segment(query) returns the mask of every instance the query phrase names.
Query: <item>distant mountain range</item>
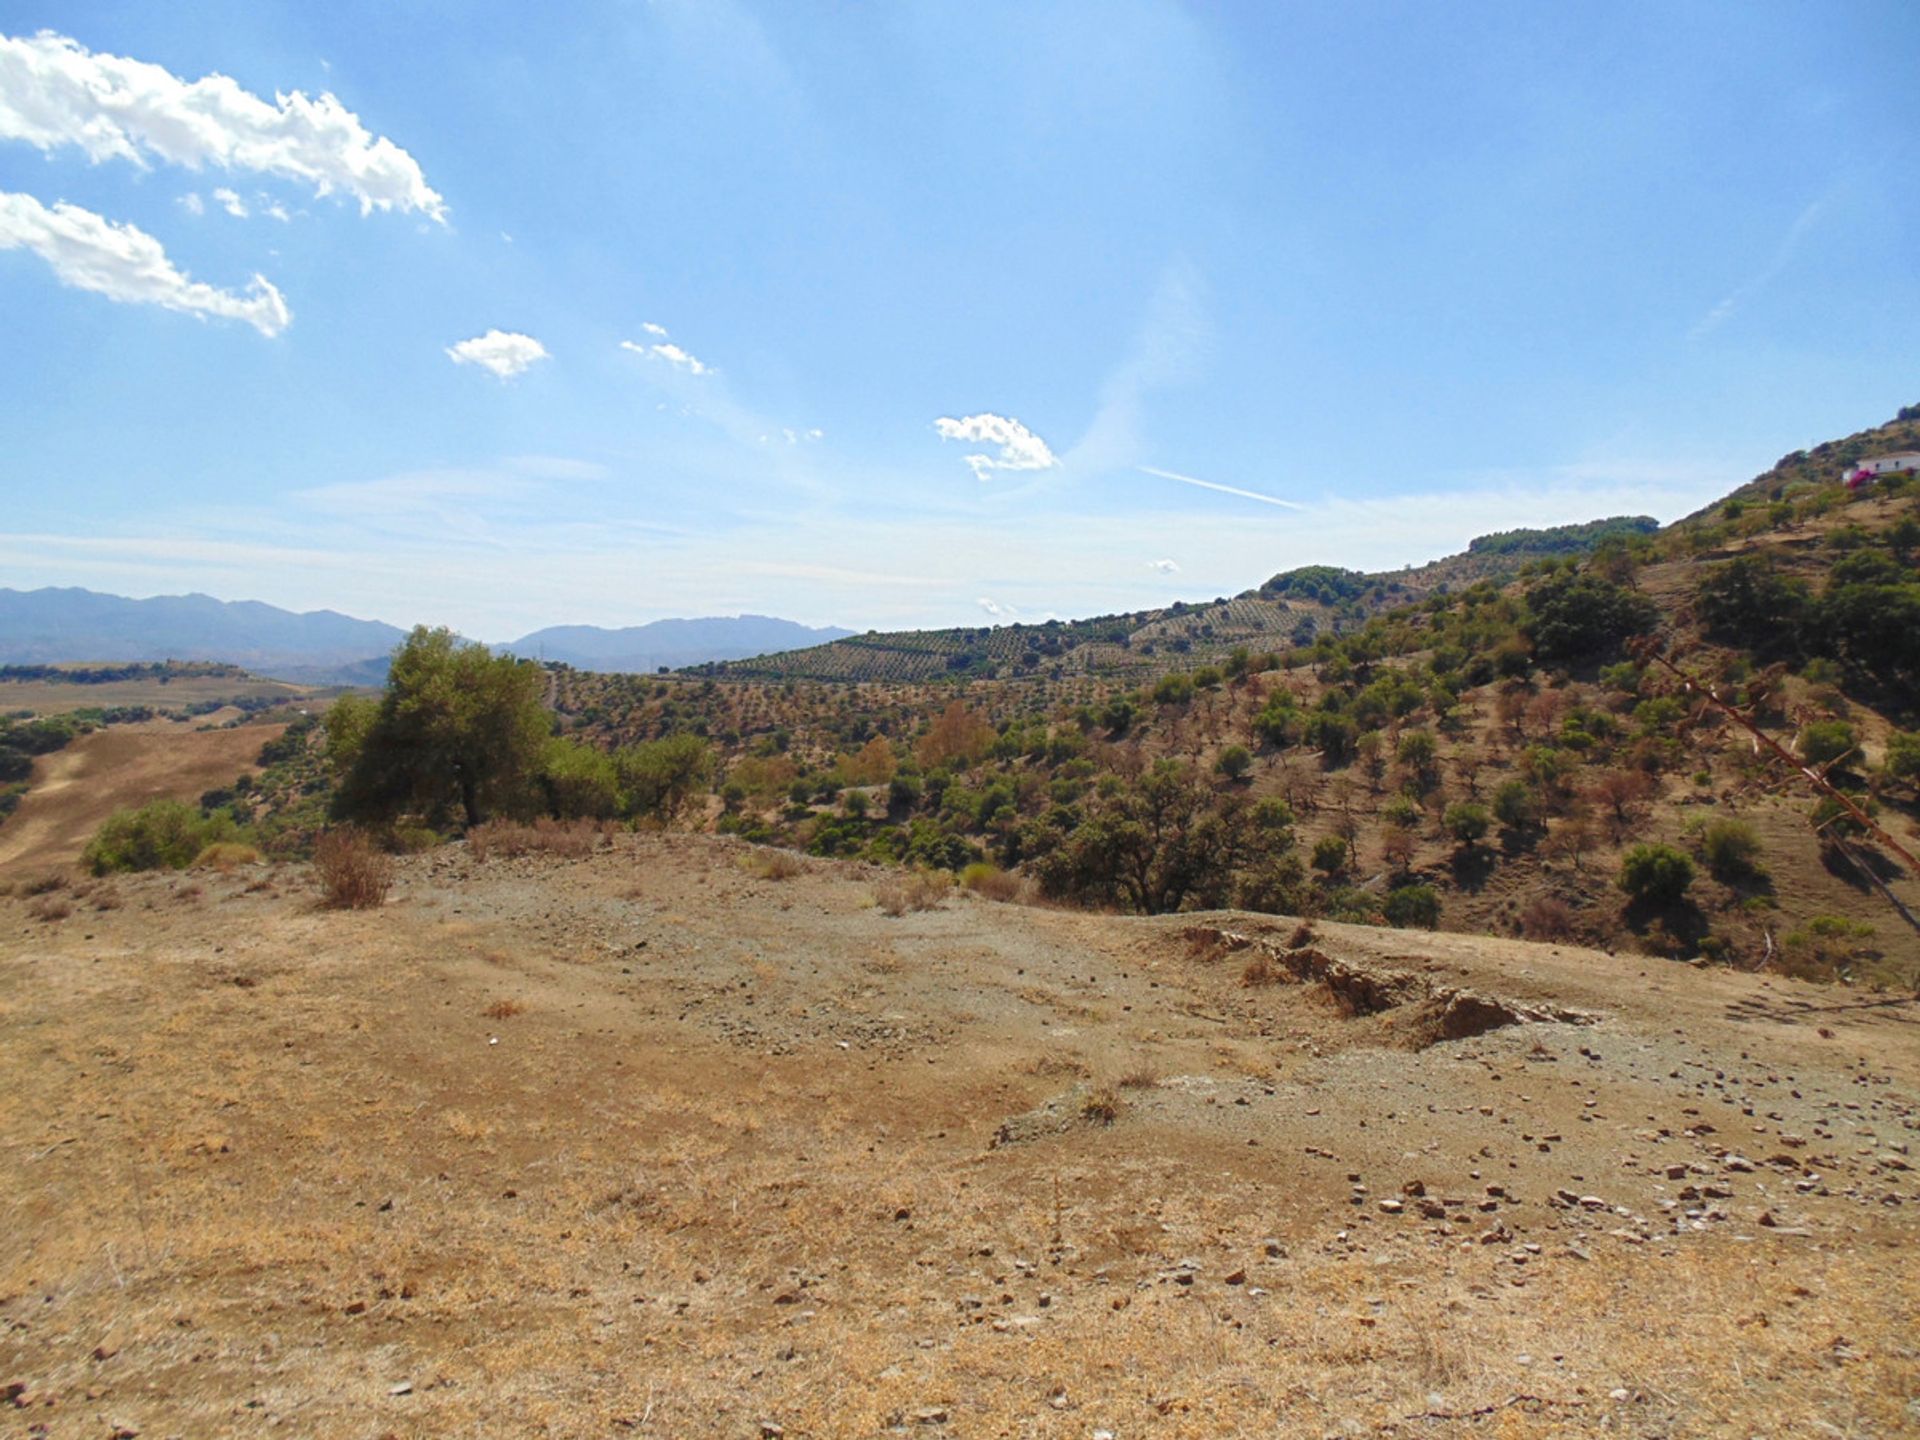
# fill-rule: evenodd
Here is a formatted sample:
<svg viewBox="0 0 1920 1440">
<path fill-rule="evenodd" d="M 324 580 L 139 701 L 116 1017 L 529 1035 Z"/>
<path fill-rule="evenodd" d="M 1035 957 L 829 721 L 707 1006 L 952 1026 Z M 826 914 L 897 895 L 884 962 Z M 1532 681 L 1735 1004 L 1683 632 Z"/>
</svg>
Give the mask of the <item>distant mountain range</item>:
<svg viewBox="0 0 1920 1440">
<path fill-rule="evenodd" d="M 201 594 L 134 599 L 69 587 L 20 591 L 0 587 L 0 664 L 40 664 L 91 661 L 221 660 L 270 677 L 313 683 L 377 683 L 383 678 L 389 653 L 407 632 L 390 624 L 356 619 L 328 610 L 297 613 L 255 601 L 226 602 Z M 840 639 L 854 632 L 759 616 L 670 620 L 631 627 L 562 626 L 541 630 L 496 648 L 529 657 L 603 671 L 637 671 L 751 657 Z"/>
<path fill-rule="evenodd" d="M 838 627 L 810 627 L 774 617 L 744 615 L 727 618 L 666 619 L 643 625 L 613 629 L 591 626 L 558 626 L 536 631 L 500 648 L 524 657 L 564 662 L 577 668 L 608 672 L 639 672 L 777 653 L 845 638 L 856 632 Z"/>
</svg>

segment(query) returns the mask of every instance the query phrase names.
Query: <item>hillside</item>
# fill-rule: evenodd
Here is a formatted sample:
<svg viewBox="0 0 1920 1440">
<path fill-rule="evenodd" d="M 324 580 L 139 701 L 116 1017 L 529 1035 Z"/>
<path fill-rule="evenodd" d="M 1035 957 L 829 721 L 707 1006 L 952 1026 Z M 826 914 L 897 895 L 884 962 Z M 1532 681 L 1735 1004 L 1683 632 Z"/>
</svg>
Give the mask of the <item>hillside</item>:
<svg viewBox="0 0 1920 1440">
<path fill-rule="evenodd" d="M 1694 970 L 1576 948 L 1211 914 L 1146 920 L 1010 906 L 962 896 L 895 917 L 880 906 L 888 875 L 845 861 L 754 874 L 748 847 L 700 836 L 625 836 L 584 857 L 476 858 L 461 847 L 402 859 L 390 902 L 369 914 L 317 909 L 304 866 L 110 879 L 0 900 L 0 1177 L 10 1242 L 0 1254 L 0 1400 L 22 1434 L 580 1435 L 1185 1437 L 1285 1434 L 1728 1437 L 1908 1433 L 1920 1376 L 1910 1332 L 1920 1195 L 1907 1153 L 1920 1108 L 1913 1008 L 1853 1001 L 1793 980 Z"/>
<path fill-rule="evenodd" d="M 1833 478 L 1761 506 L 1736 498 L 1651 536 L 1638 524 L 1561 540 L 1565 553 L 1526 559 L 1508 578 L 1427 583 L 1425 598 L 1315 629 L 1311 643 L 1205 651 L 1156 645 L 1164 671 L 1031 664 L 1024 679 L 949 680 L 948 634 L 858 638 L 790 658 L 872 655 L 883 641 L 943 678 L 795 686 L 718 674 L 638 683 L 578 674 L 556 677 L 552 699 L 580 739 L 611 746 L 689 732 L 712 742 L 724 808 L 711 823 L 771 843 L 919 866 L 996 866 L 1053 900 L 1149 911 L 1219 904 L 1593 944 L 1884 984 L 1920 980 L 1920 937 L 1881 890 L 1920 911 L 1920 887 L 1897 858 L 1803 779 L 1799 764 L 1818 765 L 1910 847 L 1920 830 L 1920 585 L 1920 496 L 1899 481 L 1852 495 Z M 1269 582 L 1268 595 L 1134 625 L 1133 638 L 1195 621 L 1214 630 L 1194 640 L 1225 648 L 1233 615 L 1320 614 L 1367 598 L 1356 577 L 1309 569 Z M 1074 640 L 1103 621 L 1074 628 L 973 632 L 972 643 L 1023 644 L 1057 635 L 1064 654 L 1137 654 L 1146 644 Z M 1712 684 L 1801 759 L 1782 765 L 1698 695 Z M 1650 844 L 1676 880 L 1658 899 L 1622 893 L 1624 862 Z M 1900 444 L 1911 421 L 1897 421 L 1822 450 L 1856 453 Z M 1675 656 L 1691 683 L 1635 655 L 1644 640 Z M 1498 540 L 1465 559 L 1492 562 L 1506 550 Z M 1742 492 L 1789 483 L 1774 473 Z"/>
<path fill-rule="evenodd" d="M 1377 613 L 1439 591 L 1508 576 L 1534 560 L 1587 553 L 1610 537 L 1651 534 L 1659 526 L 1649 517 L 1620 517 L 1577 525 L 1506 532 L 1473 540 L 1467 551 L 1416 567 L 1369 574 L 1319 564 L 1276 575 L 1260 587 L 1233 597 L 1072 621 L 905 632 L 869 632 L 815 647 L 720 664 L 687 667 L 701 677 L 764 680 L 802 679 L 887 682 L 1023 678 L 1089 675 L 1142 678 L 1225 656 L 1237 647 L 1272 649 L 1309 642 L 1323 630 L 1338 633 Z"/>
</svg>

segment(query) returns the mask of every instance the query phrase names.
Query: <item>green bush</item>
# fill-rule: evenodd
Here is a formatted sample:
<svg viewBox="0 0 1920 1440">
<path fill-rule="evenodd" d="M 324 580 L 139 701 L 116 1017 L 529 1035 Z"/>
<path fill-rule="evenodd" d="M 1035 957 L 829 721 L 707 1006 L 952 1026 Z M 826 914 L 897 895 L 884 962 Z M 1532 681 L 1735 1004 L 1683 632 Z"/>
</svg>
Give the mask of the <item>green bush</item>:
<svg viewBox="0 0 1920 1440">
<path fill-rule="evenodd" d="M 1388 924 L 1397 928 L 1419 928 L 1432 929 L 1437 926 L 1440 912 L 1440 901 L 1435 889 L 1423 883 L 1396 887 L 1387 896 L 1384 905 L 1384 914 Z"/>
<path fill-rule="evenodd" d="M 1841 760 L 1856 748 L 1856 739 L 1853 727 L 1845 721 L 1830 720 L 1810 723 L 1803 730 L 1800 740 L 1801 755 L 1809 765 L 1820 766 Z"/>
<path fill-rule="evenodd" d="M 1348 844 L 1338 836 L 1326 836 L 1315 842 L 1312 853 L 1312 864 L 1314 868 L 1328 875 L 1336 874 L 1345 868 L 1348 855 Z"/>
<path fill-rule="evenodd" d="M 1885 755 L 1885 768 L 1888 775 L 1895 779 L 1910 780 L 1920 777 L 1920 733 L 1906 732 L 1894 732 L 1888 739 Z"/>
<path fill-rule="evenodd" d="M 1492 818 L 1486 807 L 1472 802 L 1457 802 L 1448 806 L 1443 816 L 1443 824 L 1447 832 L 1457 841 L 1466 845 L 1471 845 L 1486 835 L 1492 824 Z"/>
<path fill-rule="evenodd" d="M 1762 848 L 1758 832 L 1750 822 L 1730 818 L 1720 818 L 1709 822 L 1700 833 L 1700 853 L 1710 873 L 1723 882 L 1731 882 L 1760 873 L 1759 858 Z"/>
<path fill-rule="evenodd" d="M 1693 863 L 1686 854 L 1670 846 L 1659 843 L 1643 843 L 1632 847 L 1623 860 L 1618 884 L 1632 899 L 1652 904 L 1675 904 L 1684 897 L 1695 876 Z"/>
<path fill-rule="evenodd" d="M 1245 776 L 1252 765 L 1252 756 L 1244 745 L 1234 744 L 1226 747 L 1217 758 L 1216 767 L 1219 773 L 1232 780 L 1238 780 Z"/>
<path fill-rule="evenodd" d="M 96 876 L 116 872 L 187 868 L 210 845 L 240 841 L 242 832 L 227 813 L 207 817 L 192 806 L 177 800 L 156 800 L 136 810 L 115 812 L 101 827 L 83 852 L 82 861 Z"/>
</svg>

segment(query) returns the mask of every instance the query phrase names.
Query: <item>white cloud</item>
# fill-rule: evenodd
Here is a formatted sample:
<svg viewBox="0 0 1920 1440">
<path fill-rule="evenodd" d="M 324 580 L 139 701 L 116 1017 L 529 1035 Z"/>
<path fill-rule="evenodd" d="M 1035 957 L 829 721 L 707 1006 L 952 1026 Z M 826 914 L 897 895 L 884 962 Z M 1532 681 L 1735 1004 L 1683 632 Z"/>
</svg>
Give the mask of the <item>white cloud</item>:
<svg viewBox="0 0 1920 1440">
<path fill-rule="evenodd" d="M 1179 573 L 1181 569 L 1180 565 L 1172 559 L 1162 559 L 1147 562 L 1148 568 L 1160 573 L 1170 575 Z"/>
<path fill-rule="evenodd" d="M 270 338 L 283 332 L 293 318 L 278 289 L 257 273 L 243 294 L 192 281 L 169 261 L 159 241 L 131 224 L 118 224 L 82 208 L 59 201 L 50 209 L 31 196 L 0 191 L 0 250 L 28 249 L 47 261 L 62 284 L 98 293 L 120 302 L 152 304 L 184 313 L 242 320 Z"/>
<path fill-rule="evenodd" d="M 201 196 L 196 192 L 187 192 L 179 197 L 177 202 L 189 213 L 195 216 L 200 216 L 204 214 L 205 206 Z"/>
<path fill-rule="evenodd" d="M 653 322 L 643 322 L 642 329 L 646 333 L 662 339 L 668 338 L 669 332 L 665 327 Z"/>
<path fill-rule="evenodd" d="M 975 603 L 989 615 L 999 620 L 1011 620 L 1017 618 L 1019 612 L 1015 607 L 1001 603 L 987 597 L 980 597 Z"/>
<path fill-rule="evenodd" d="M 229 188 L 222 187 L 212 190 L 212 197 L 231 217 L 246 219 L 250 212 L 245 202 L 236 192 Z"/>
<path fill-rule="evenodd" d="M 620 344 L 623 349 L 646 357 L 664 360 L 678 369 L 695 376 L 703 376 L 715 373 L 713 367 L 701 361 L 676 344 L 662 343 L 647 345 L 624 339 Z M 667 331 L 651 323 L 642 326 L 649 334 L 666 335 Z"/>
<path fill-rule="evenodd" d="M 329 92 L 312 99 L 300 91 L 276 94 L 271 104 L 219 73 L 187 82 L 157 64 L 93 52 L 71 39 L 45 30 L 30 38 L 0 37 L 0 138 L 20 140 L 47 151 L 76 145 L 95 163 L 118 158 L 145 167 L 150 157 L 196 170 L 209 165 L 228 171 L 274 174 L 310 184 L 319 195 L 343 192 L 358 200 L 363 214 L 375 210 L 418 211 L 444 223 L 446 206 L 409 153 L 386 138 L 370 134 L 358 117 Z"/>
<path fill-rule="evenodd" d="M 528 335 L 491 329 L 483 335 L 465 340 L 447 348 L 445 353 L 457 364 L 475 364 L 487 370 L 503 381 L 511 379 L 523 373 L 538 361 L 549 358 L 549 353 L 539 341 Z"/>
<path fill-rule="evenodd" d="M 943 417 L 934 420 L 935 429 L 943 439 L 965 440 L 999 447 L 998 455 L 973 454 L 965 458 L 978 480 L 986 481 L 994 470 L 1026 471 L 1050 468 L 1060 463 L 1045 442 L 1017 420 L 988 412 L 959 419 Z"/>
<path fill-rule="evenodd" d="M 267 216 L 283 224 L 290 223 L 291 216 L 284 206 L 276 202 L 265 204 L 263 211 Z"/>
</svg>

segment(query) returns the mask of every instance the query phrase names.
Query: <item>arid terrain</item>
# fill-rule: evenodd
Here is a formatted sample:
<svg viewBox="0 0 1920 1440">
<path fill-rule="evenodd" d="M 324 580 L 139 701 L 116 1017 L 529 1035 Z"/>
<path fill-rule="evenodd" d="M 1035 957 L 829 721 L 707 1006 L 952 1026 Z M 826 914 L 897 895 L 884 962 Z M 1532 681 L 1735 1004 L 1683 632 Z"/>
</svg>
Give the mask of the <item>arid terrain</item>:
<svg viewBox="0 0 1920 1440">
<path fill-rule="evenodd" d="M 0 878 L 36 874 L 43 868 L 72 863 L 103 821 L 119 809 L 134 808 L 156 798 L 190 799 L 251 769 L 262 745 L 282 733 L 285 725 L 256 725 L 239 728 L 207 728 L 208 721 L 158 720 L 115 726 L 82 736 L 65 749 L 36 760 L 31 790 L 0 831 Z M 227 712 L 214 712 L 213 721 L 231 718 Z"/>
<path fill-rule="evenodd" d="M 474 858 L 460 845 L 405 859 L 387 905 L 366 913 L 321 910 L 303 865 L 80 880 L 0 902 L 0 1412 L 10 1433 L 68 1436 L 874 1435 L 1092 1436 L 1363 1435 L 1891 1436 L 1920 1430 L 1914 1175 L 1920 1027 L 1906 999 L 1568 947 L 1216 913 L 1131 919 L 954 897 L 894 916 L 876 902 L 898 875 L 850 862 L 794 862 L 711 836 L 621 835 L 587 858 Z"/>
</svg>

